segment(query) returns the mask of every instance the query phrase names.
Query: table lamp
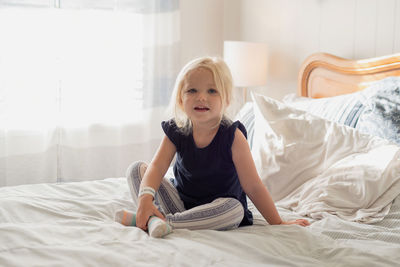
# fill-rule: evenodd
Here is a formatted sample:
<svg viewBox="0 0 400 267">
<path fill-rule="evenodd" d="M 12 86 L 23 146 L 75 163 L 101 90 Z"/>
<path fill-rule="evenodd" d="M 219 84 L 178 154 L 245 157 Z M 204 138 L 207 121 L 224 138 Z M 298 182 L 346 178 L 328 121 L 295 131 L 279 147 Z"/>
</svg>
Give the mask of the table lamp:
<svg viewBox="0 0 400 267">
<path fill-rule="evenodd" d="M 246 102 L 247 96 L 247 87 L 261 86 L 265 85 L 267 80 L 267 45 L 264 43 L 259 43 L 235 41 L 224 41 L 224 59 L 230 69 L 233 79 L 234 86 L 239 87 L 243 87 L 244 102 Z"/>
</svg>

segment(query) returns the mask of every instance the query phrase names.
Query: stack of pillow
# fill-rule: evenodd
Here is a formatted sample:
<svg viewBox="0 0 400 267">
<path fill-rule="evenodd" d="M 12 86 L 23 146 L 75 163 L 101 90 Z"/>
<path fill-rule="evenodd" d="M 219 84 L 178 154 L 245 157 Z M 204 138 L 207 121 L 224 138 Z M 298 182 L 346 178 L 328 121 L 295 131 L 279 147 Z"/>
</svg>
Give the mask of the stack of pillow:
<svg viewBox="0 0 400 267">
<path fill-rule="evenodd" d="M 400 78 L 388 78 L 361 92 L 347 95 L 323 99 L 286 98 L 285 103 L 260 95 L 252 95 L 254 102 L 246 104 L 238 114 L 238 118 L 246 126 L 251 150 L 259 176 L 268 189 L 277 206 L 291 210 L 300 215 L 317 219 L 328 218 L 335 215 L 345 220 L 367 223 L 374 223 L 383 219 L 389 212 L 392 202 L 400 193 L 400 155 L 399 136 Z"/>
<path fill-rule="evenodd" d="M 355 128 L 362 132 L 389 140 L 400 145 L 400 77 L 390 77 L 374 83 L 363 91 L 349 94 L 326 98 L 315 99 L 303 97 L 299 97 L 294 94 L 288 95 L 282 100 L 286 105 L 302 110 L 325 119 Z M 254 116 L 253 103 L 249 102 L 243 107 L 236 117 L 245 125 L 248 132 L 248 140 L 251 147 L 253 143 L 254 129 Z"/>
</svg>

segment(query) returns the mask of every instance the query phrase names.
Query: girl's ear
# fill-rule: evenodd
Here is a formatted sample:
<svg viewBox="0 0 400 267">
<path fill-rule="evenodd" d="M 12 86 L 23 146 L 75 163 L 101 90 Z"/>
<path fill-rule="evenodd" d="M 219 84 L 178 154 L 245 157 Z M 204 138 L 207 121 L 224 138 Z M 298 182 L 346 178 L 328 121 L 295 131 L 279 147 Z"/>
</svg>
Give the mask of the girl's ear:
<svg viewBox="0 0 400 267">
<path fill-rule="evenodd" d="M 178 105 L 182 110 L 183 108 L 183 101 L 181 95 L 178 100 Z"/>
</svg>

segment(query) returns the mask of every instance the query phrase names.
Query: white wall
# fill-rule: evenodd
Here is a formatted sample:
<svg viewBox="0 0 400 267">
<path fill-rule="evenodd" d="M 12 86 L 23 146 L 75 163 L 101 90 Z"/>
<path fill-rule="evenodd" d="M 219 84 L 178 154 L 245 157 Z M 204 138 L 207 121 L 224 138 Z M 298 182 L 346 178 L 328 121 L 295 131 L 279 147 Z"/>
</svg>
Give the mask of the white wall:
<svg viewBox="0 0 400 267">
<path fill-rule="evenodd" d="M 278 99 L 288 93 L 296 92 L 298 70 L 301 64 L 308 55 L 318 51 L 330 53 L 347 58 L 358 59 L 379 56 L 400 52 L 400 0 L 249 0 L 181 0 L 181 38 L 182 42 L 181 57 L 182 65 L 194 57 L 205 55 L 223 55 L 223 40 L 238 40 L 256 42 L 266 42 L 269 46 L 269 59 L 268 82 L 267 86 L 253 89 Z"/>
<path fill-rule="evenodd" d="M 270 57 L 268 76 L 268 86 L 261 88 L 256 88 L 255 90 L 279 99 L 287 93 L 296 92 L 298 70 L 301 64 L 308 55 L 318 51 L 331 53 L 342 57 L 357 59 L 380 56 L 400 52 L 400 0 L 260 0 L 225 0 L 225 11 L 224 26 L 225 36 L 243 41 L 264 42 L 268 44 Z M 239 11 L 239 15 L 231 16 L 230 11 L 232 5 L 238 5 L 233 8 L 234 13 Z M 236 35 L 232 36 L 233 28 L 238 28 Z M 236 16 L 240 18 L 237 26 Z"/>
<path fill-rule="evenodd" d="M 180 22 L 181 26 L 181 49 L 180 58 L 181 66 L 183 66 L 191 59 L 202 56 L 218 56 L 222 57 L 223 53 L 223 41 L 228 39 L 235 40 L 239 37 L 235 34 L 239 33 L 236 28 L 240 26 L 238 18 L 240 11 L 240 0 L 180 0 L 180 4 L 181 18 Z M 242 94 L 239 87 L 234 90 L 234 99 L 231 110 L 234 114 L 242 106 Z M 229 20 L 229 25 L 224 24 L 227 17 Z"/>
<path fill-rule="evenodd" d="M 224 29 L 223 25 L 224 7 L 224 0 L 180 0 L 181 20 L 181 64 L 182 66 L 192 59 L 196 57 L 208 55 L 209 56 L 221 56 L 223 48 L 223 33 Z"/>
</svg>

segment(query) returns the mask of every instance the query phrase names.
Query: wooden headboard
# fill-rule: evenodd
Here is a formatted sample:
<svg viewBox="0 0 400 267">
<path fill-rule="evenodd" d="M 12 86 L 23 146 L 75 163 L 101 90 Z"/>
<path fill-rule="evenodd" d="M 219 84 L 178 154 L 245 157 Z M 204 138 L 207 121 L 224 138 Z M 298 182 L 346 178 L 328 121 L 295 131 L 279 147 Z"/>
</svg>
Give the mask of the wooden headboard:
<svg viewBox="0 0 400 267">
<path fill-rule="evenodd" d="M 327 97 L 355 92 L 363 89 L 373 82 L 389 76 L 400 76 L 400 54 L 396 54 L 387 56 L 360 60 L 351 60 L 342 58 L 326 53 L 315 53 L 308 57 L 301 66 L 298 79 L 298 94 L 305 97 L 318 98 Z"/>
</svg>

